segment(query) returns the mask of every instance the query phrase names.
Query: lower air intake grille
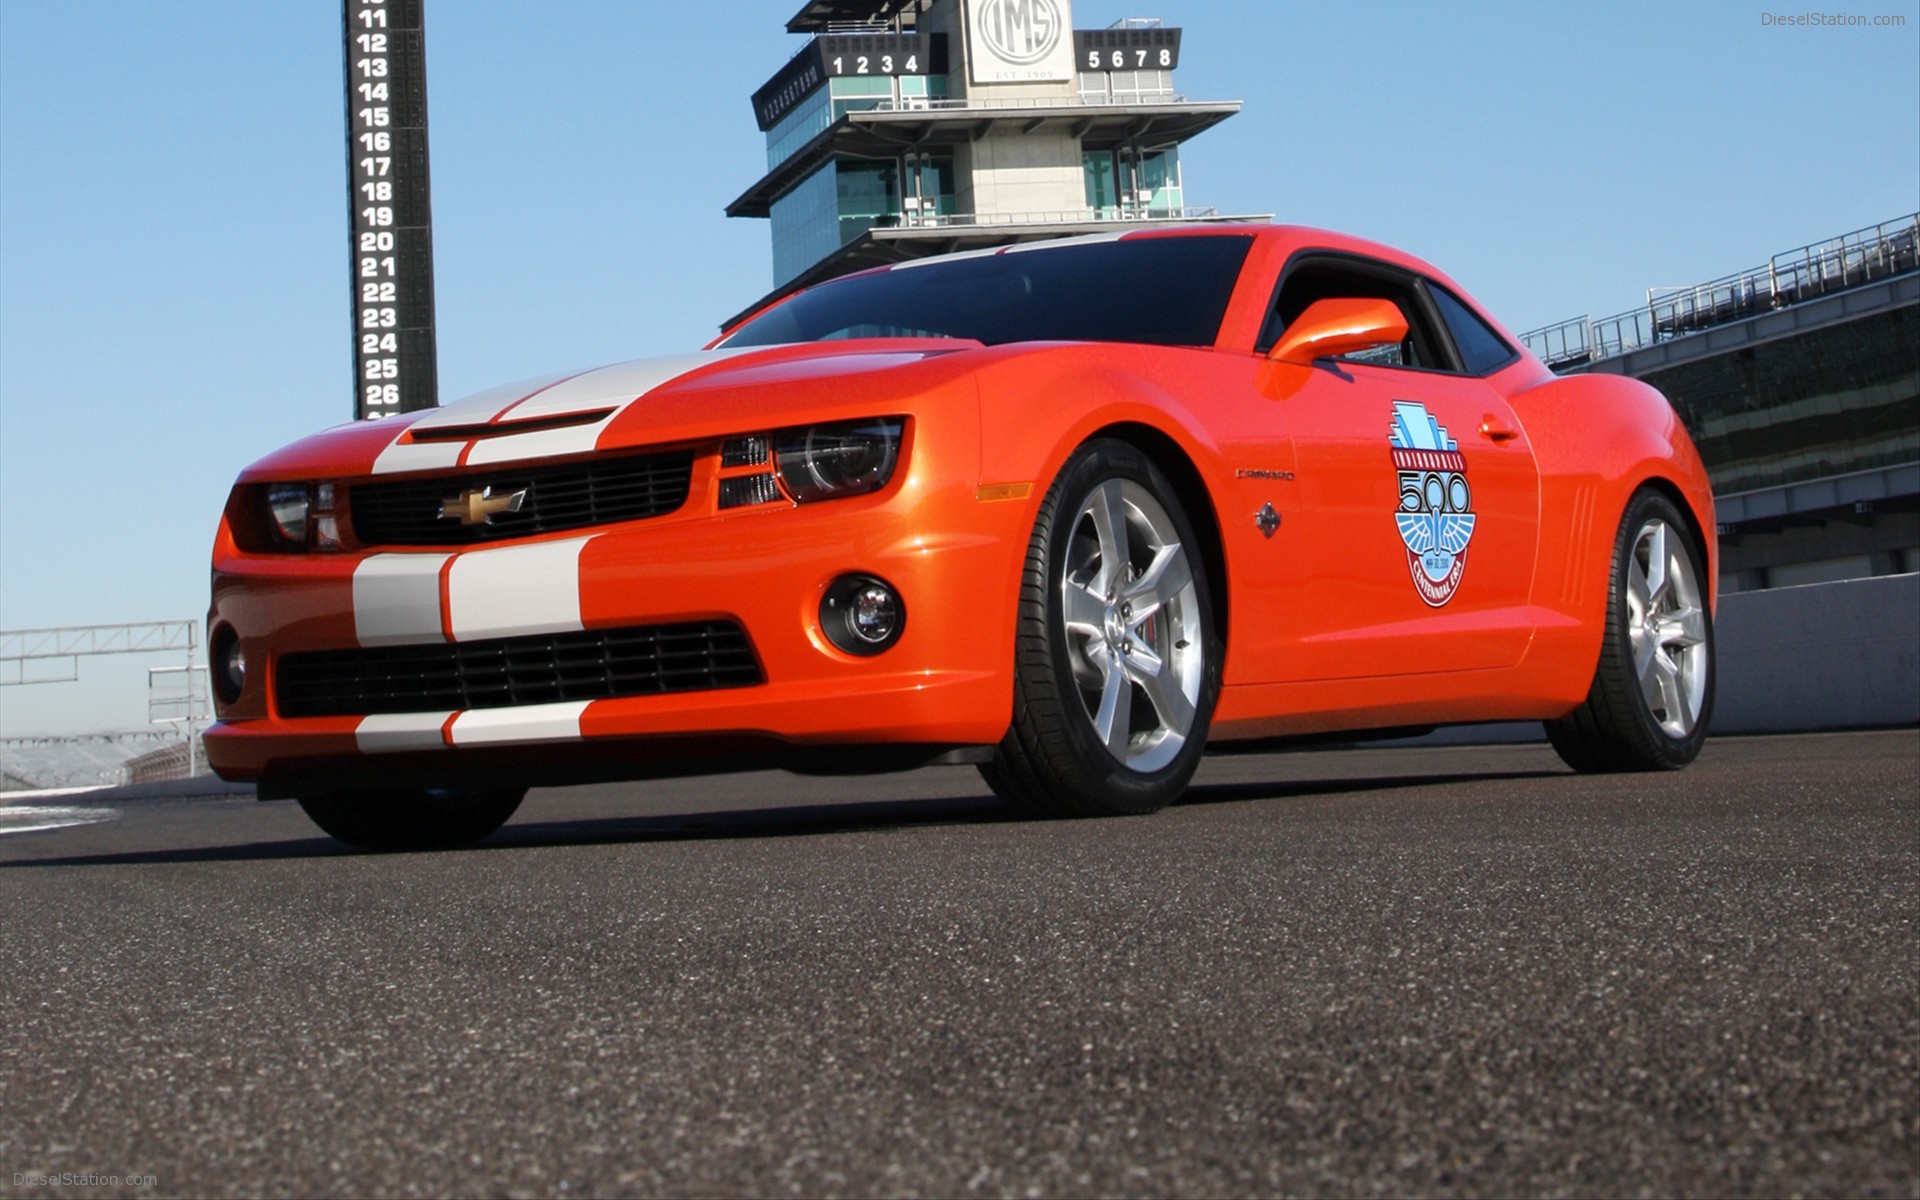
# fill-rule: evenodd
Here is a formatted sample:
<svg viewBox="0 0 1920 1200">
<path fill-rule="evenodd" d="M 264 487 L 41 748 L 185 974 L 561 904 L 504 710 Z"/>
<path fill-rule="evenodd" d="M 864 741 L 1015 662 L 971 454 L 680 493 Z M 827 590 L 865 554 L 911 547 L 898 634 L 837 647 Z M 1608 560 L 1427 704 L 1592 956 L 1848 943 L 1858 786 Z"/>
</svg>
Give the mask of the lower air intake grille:
<svg viewBox="0 0 1920 1200">
<path fill-rule="evenodd" d="M 291 718 L 478 709 L 751 686 L 764 681 L 745 631 L 729 621 L 706 621 L 443 644 L 398 646 L 289 654 L 278 661 L 276 696 L 280 715 Z"/>
</svg>

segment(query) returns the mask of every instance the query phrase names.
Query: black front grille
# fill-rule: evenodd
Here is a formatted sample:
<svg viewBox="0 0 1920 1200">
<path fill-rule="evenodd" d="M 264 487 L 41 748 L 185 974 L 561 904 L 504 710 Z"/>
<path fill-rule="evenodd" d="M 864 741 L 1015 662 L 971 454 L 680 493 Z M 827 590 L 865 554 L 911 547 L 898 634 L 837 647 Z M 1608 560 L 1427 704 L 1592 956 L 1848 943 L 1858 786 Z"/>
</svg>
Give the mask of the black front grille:
<svg viewBox="0 0 1920 1200">
<path fill-rule="evenodd" d="M 517 637 L 460 643 L 368 648 L 288 654 L 278 661 L 276 694 L 279 713 L 287 718 L 463 710 L 751 686 L 764 681 L 746 633 L 730 621 L 700 622 Z"/>
<path fill-rule="evenodd" d="M 664 515 L 683 506 L 689 491 L 693 453 L 689 450 L 643 455 L 631 455 L 544 466 L 499 466 L 410 480 L 354 484 L 348 493 L 354 534 L 361 545 L 464 545 Z M 482 523 L 469 524 L 441 515 L 443 506 L 484 487 L 495 500 L 526 492 L 516 511 L 495 511 Z"/>
</svg>

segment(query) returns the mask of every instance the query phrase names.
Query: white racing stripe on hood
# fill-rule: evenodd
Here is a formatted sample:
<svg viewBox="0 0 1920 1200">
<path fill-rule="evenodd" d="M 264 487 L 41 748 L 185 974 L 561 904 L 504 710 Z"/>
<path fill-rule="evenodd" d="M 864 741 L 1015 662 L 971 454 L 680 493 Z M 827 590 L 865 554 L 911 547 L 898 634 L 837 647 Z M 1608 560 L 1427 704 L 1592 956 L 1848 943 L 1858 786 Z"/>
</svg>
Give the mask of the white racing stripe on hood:
<svg viewBox="0 0 1920 1200">
<path fill-rule="evenodd" d="M 376 458 L 372 468 L 374 474 L 435 470 L 456 466 L 465 443 L 460 440 L 416 443 L 396 440 L 385 447 Z"/>
<path fill-rule="evenodd" d="M 611 413 L 600 420 L 580 425 L 479 439 L 474 442 L 466 461 L 470 466 L 586 453 L 595 449 L 600 434 L 617 413 Z"/>
<path fill-rule="evenodd" d="M 565 380 L 528 399 L 509 414 L 510 420 L 537 419 L 604 407 L 610 404 L 623 405 L 668 382 L 703 366 L 746 351 L 745 350 L 701 352 L 635 360 L 594 369 Z"/>
<path fill-rule="evenodd" d="M 574 376 L 579 372 L 558 372 L 488 388 L 430 412 L 412 423 L 412 428 L 422 429 L 483 423 L 491 420 L 528 397 Z"/>
<path fill-rule="evenodd" d="M 555 375 L 483 391 L 416 420 L 378 455 L 372 473 L 444 469 L 459 464 L 464 449 L 469 466 L 586 453 L 595 449 L 600 434 L 626 407 L 649 392 L 707 364 L 763 347 L 751 347 L 628 361 L 572 375 Z M 563 416 L 598 409 L 612 409 L 605 417 L 589 424 L 461 441 L 415 443 L 401 440 L 411 430 L 486 423 L 505 413 L 510 422 Z"/>
<path fill-rule="evenodd" d="M 632 361 L 589 371 L 557 384 L 523 402 L 509 414 L 510 421 L 535 420 L 606 408 L 613 410 L 599 420 L 588 424 L 476 440 L 466 460 L 471 465 L 585 453 L 595 450 L 600 434 L 630 405 L 649 392 L 713 361 L 746 352 L 732 349 Z"/>
<path fill-rule="evenodd" d="M 490 388 L 433 411 L 409 423 L 377 456 L 372 468 L 374 474 L 435 470 L 457 466 L 466 442 L 462 440 L 412 442 L 403 439 L 413 430 L 429 430 L 440 427 L 485 423 L 532 393 L 568 377 L 564 374 L 554 374 Z"/>
</svg>

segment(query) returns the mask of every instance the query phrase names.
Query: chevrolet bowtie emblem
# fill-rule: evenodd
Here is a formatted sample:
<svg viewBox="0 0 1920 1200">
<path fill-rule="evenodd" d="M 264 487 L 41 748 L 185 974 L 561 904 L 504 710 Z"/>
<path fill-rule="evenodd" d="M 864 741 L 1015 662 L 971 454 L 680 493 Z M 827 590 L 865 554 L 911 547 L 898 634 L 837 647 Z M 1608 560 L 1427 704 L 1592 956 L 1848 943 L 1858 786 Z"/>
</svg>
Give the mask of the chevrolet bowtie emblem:
<svg viewBox="0 0 1920 1200">
<path fill-rule="evenodd" d="M 492 486 L 466 490 L 458 496 L 443 501 L 438 514 L 440 519 L 454 519 L 467 526 L 490 524 L 495 515 L 505 512 L 517 512 L 521 510 L 527 497 L 527 489 L 520 489 L 509 494 L 496 495 Z"/>
</svg>

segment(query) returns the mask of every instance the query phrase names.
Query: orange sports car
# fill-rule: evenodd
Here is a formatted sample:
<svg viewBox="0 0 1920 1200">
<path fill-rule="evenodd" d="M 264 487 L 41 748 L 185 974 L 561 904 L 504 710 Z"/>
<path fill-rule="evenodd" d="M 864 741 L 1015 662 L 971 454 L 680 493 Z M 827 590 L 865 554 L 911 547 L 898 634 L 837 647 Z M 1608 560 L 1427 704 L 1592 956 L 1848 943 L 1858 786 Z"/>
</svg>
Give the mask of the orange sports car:
<svg viewBox="0 0 1920 1200">
<path fill-rule="evenodd" d="M 798 292 L 740 322 L 704 351 L 516 383 L 434 410 L 326 430 L 254 464 L 239 477 L 216 536 L 209 638 L 219 719 L 205 736 L 209 760 L 224 778 L 258 781 L 262 797 L 294 796 L 331 835 L 368 849 L 462 845 L 498 828 L 531 785 L 765 767 L 854 774 L 942 762 L 975 764 L 1004 800 L 1032 814 L 1144 814 L 1178 798 L 1209 744 L 1255 745 L 1491 720 L 1541 719 L 1563 758 L 1583 772 L 1678 768 L 1698 753 L 1712 709 L 1715 523 L 1707 476 L 1682 424 L 1657 390 L 1620 375 L 1554 376 L 1444 274 L 1403 252 L 1311 228 L 1213 225 L 1026 244 L 869 270 Z"/>
</svg>

